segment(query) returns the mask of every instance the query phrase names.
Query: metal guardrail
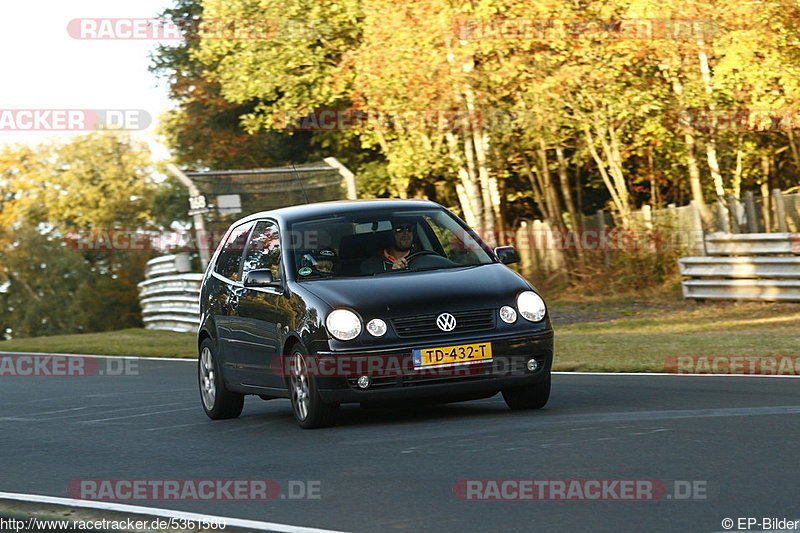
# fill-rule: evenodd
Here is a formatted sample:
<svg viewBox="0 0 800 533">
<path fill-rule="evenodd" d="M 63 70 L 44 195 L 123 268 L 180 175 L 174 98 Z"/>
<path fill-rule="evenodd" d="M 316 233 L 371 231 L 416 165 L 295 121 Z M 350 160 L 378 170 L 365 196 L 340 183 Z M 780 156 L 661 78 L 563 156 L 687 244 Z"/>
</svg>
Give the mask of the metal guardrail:
<svg viewBox="0 0 800 533">
<path fill-rule="evenodd" d="M 191 271 L 191 261 L 188 254 L 176 254 L 174 255 L 168 255 L 155 258 L 147 262 L 145 272 L 146 280 L 153 277 L 173 274 L 186 273 Z"/>
<path fill-rule="evenodd" d="M 721 277 L 734 278 L 800 278 L 800 257 L 712 257 L 687 257 L 679 259 L 680 275 L 697 278 Z"/>
<path fill-rule="evenodd" d="M 711 280 L 685 280 L 682 284 L 684 298 L 707 299 L 730 299 L 784 301 L 800 301 L 800 280 L 746 279 L 748 280 L 735 279 L 715 279 Z"/>
<path fill-rule="evenodd" d="M 749 255 L 772 254 L 785 254 L 800 253 L 800 233 L 747 233 L 743 234 L 710 234 L 705 238 L 706 254 L 711 255 Z"/>
<path fill-rule="evenodd" d="M 679 258 L 679 267 L 681 275 L 691 278 L 682 281 L 683 298 L 706 299 L 729 299 L 783 301 L 800 301 L 800 233 L 756 233 L 752 234 L 714 234 L 706 236 L 706 248 L 708 256 Z"/>
<path fill-rule="evenodd" d="M 186 332 L 196 331 L 199 324 L 199 302 L 200 290 L 203 274 L 197 273 L 177 273 L 189 268 L 188 256 L 179 254 L 159 257 L 148 261 L 146 268 L 146 279 L 138 284 L 143 320 L 146 329 Z"/>
</svg>

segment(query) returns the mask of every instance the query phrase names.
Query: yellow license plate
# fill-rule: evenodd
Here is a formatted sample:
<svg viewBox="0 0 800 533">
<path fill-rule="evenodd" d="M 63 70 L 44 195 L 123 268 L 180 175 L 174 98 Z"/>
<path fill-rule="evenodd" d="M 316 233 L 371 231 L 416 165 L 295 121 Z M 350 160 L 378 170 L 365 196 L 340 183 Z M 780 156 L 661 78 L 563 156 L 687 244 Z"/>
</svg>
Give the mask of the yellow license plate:
<svg viewBox="0 0 800 533">
<path fill-rule="evenodd" d="M 461 363 L 492 359 L 491 343 L 476 343 L 478 344 L 458 345 L 432 348 L 416 349 L 412 353 L 415 367 L 423 367 L 457 363 Z"/>
</svg>

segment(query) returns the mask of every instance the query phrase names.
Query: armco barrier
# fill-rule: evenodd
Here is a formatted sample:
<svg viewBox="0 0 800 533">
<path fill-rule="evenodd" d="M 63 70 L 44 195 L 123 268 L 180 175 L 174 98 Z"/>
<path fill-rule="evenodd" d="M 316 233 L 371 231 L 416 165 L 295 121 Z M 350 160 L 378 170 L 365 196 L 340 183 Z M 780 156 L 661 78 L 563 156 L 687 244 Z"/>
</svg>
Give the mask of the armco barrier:
<svg viewBox="0 0 800 533">
<path fill-rule="evenodd" d="M 705 239 L 706 253 L 710 255 L 760 255 L 800 253 L 800 234 L 782 233 L 755 233 L 733 234 L 717 234 L 709 234 Z"/>
<path fill-rule="evenodd" d="M 684 280 L 683 285 L 683 293 L 685 298 L 704 299 L 730 299 L 753 300 L 790 301 L 800 301 L 800 279 L 790 280 L 730 279 L 714 279 L 712 280 Z"/>
<path fill-rule="evenodd" d="M 784 301 L 800 301 L 800 233 L 756 233 L 752 234 L 713 234 L 705 237 L 706 257 L 685 257 L 678 260 L 681 275 L 691 279 L 682 280 L 683 298 L 704 299 L 730 299 Z"/>
<path fill-rule="evenodd" d="M 173 274 L 186 273 L 191 272 L 191 262 L 188 254 L 178 254 L 174 255 L 168 255 L 155 258 L 147 262 L 145 276 L 148 279 L 153 277 Z"/>
<path fill-rule="evenodd" d="M 148 261 L 146 268 L 146 279 L 138 284 L 140 303 L 142 310 L 143 320 L 146 329 L 186 332 L 196 331 L 199 324 L 199 297 L 203 273 L 177 273 L 188 269 L 189 264 L 188 257 L 183 254 L 159 257 Z"/>
<path fill-rule="evenodd" d="M 719 277 L 728 278 L 758 278 L 762 279 L 777 278 L 800 278 L 800 257 L 707 257 L 689 257 L 681 258 L 679 262 L 680 274 L 684 276 L 699 278 Z"/>
</svg>

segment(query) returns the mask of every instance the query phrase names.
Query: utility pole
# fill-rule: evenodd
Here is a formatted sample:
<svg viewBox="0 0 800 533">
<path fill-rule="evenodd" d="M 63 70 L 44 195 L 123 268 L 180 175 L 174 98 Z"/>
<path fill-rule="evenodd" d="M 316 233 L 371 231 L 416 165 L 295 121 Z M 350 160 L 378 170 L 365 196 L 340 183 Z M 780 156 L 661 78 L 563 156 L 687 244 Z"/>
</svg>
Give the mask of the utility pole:
<svg viewBox="0 0 800 533">
<path fill-rule="evenodd" d="M 190 206 L 189 215 L 193 217 L 193 223 L 195 230 L 195 236 L 199 251 L 202 268 L 204 271 L 210 260 L 210 244 L 206 230 L 203 215 L 209 211 L 206 200 L 194 183 L 178 167 L 171 163 L 169 163 L 166 168 L 189 190 L 190 196 L 189 200 Z"/>
</svg>

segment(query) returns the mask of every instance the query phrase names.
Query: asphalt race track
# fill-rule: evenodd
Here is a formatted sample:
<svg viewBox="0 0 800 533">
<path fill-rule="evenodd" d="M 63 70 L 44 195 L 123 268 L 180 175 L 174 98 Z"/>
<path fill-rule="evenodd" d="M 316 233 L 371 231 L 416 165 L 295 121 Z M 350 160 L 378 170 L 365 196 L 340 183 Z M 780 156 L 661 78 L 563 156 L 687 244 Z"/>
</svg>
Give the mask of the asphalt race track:
<svg viewBox="0 0 800 533">
<path fill-rule="evenodd" d="M 123 501 L 130 504 L 352 532 L 418 531 L 633 532 L 722 532 L 724 518 L 761 517 L 797 519 L 800 467 L 800 380 L 788 378 L 625 375 L 555 375 L 551 402 L 539 412 L 510 412 L 500 397 L 460 404 L 384 410 L 344 406 L 336 428 L 308 431 L 295 426 L 288 400 L 263 401 L 249 396 L 240 419 L 212 422 L 202 413 L 192 362 L 134 359 L 128 375 L 75 377 L 0 377 L 0 491 L 67 497 L 67 485 L 76 480 L 275 479 L 286 497 L 267 501 Z M 657 480 L 667 492 L 654 501 L 529 501 L 463 501 L 453 489 L 469 480 L 522 480 Z M 317 499 L 288 499 L 287 492 L 290 485 L 320 488 Z"/>
</svg>

